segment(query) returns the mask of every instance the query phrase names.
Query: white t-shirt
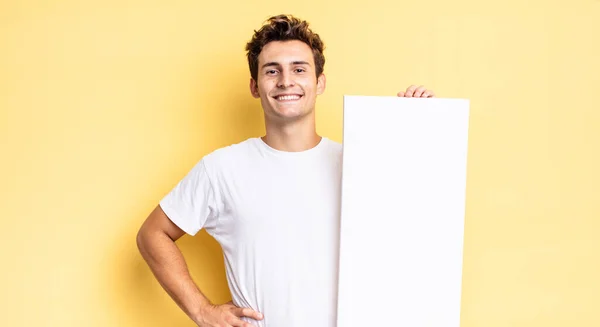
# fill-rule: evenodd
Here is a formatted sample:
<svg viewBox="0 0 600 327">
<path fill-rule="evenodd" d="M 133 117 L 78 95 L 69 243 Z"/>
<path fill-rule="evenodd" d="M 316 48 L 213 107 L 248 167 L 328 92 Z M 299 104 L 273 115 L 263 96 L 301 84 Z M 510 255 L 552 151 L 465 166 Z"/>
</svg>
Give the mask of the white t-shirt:
<svg viewBox="0 0 600 327">
<path fill-rule="evenodd" d="M 245 320 L 261 327 L 334 327 L 336 323 L 342 150 L 342 145 L 324 137 L 315 148 L 300 152 L 283 152 L 270 147 L 259 138 L 252 138 L 243 142 L 216 150 L 202 158 L 177 186 L 161 200 L 160 205 L 169 218 L 186 233 L 194 236 L 202 227 L 221 244 L 224 254 L 227 278 L 234 304 L 241 307 L 250 307 L 264 314 L 263 321 Z"/>
</svg>

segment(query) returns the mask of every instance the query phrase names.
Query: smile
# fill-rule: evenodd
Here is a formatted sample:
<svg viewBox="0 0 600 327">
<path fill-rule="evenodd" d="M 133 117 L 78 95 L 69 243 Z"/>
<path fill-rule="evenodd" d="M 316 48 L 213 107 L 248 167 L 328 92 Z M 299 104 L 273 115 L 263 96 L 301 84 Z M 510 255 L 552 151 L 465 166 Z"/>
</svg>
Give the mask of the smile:
<svg viewBox="0 0 600 327">
<path fill-rule="evenodd" d="M 279 95 L 281 96 L 276 96 L 275 99 L 279 101 L 292 101 L 299 100 L 301 97 L 301 95 Z"/>
</svg>

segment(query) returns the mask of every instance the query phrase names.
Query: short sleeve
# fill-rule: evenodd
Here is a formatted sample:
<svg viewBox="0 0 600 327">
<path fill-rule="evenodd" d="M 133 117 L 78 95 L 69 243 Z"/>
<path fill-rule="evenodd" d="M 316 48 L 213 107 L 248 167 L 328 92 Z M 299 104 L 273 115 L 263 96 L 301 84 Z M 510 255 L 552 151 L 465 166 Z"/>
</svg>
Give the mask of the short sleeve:
<svg viewBox="0 0 600 327">
<path fill-rule="evenodd" d="M 189 235 L 195 235 L 201 228 L 215 228 L 218 214 L 215 193 L 207 171 L 204 158 L 202 159 L 191 170 L 160 202 L 161 207 L 170 220 Z"/>
</svg>

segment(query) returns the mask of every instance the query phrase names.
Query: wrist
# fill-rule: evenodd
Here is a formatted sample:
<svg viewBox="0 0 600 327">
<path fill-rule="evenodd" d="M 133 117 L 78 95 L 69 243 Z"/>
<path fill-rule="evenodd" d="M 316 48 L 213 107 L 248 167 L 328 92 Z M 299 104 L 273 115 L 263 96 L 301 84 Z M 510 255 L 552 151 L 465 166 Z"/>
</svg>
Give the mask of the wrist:
<svg viewBox="0 0 600 327">
<path fill-rule="evenodd" d="M 212 307 L 213 305 L 209 302 L 207 300 L 207 302 L 199 304 L 200 305 L 195 306 L 194 310 L 190 312 L 190 317 L 195 323 L 199 325 L 204 322 L 204 320 L 207 314 L 208 309 Z"/>
</svg>

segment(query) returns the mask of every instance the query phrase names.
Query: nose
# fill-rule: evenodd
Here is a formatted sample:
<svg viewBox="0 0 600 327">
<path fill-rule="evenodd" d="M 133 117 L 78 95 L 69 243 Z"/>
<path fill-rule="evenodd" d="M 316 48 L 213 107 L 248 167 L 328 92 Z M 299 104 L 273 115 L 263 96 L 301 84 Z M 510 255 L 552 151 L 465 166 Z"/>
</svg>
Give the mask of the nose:
<svg viewBox="0 0 600 327">
<path fill-rule="evenodd" d="M 284 71 L 280 73 L 279 78 L 277 82 L 277 87 L 280 88 L 285 88 L 289 87 L 294 86 L 294 82 L 292 77 L 289 73 Z"/>
</svg>

